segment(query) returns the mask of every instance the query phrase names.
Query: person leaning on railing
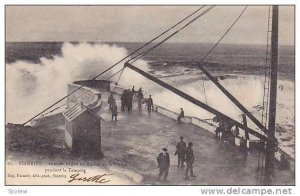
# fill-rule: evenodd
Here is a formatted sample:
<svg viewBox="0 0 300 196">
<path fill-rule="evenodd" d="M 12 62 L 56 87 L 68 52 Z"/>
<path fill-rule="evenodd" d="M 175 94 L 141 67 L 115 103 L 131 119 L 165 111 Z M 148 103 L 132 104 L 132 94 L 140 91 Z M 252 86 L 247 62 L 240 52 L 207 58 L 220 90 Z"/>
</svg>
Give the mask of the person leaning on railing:
<svg viewBox="0 0 300 196">
<path fill-rule="evenodd" d="M 177 119 L 177 122 L 180 123 L 181 123 L 181 119 L 184 118 L 184 113 L 183 108 L 180 108 L 181 111 Z"/>
</svg>

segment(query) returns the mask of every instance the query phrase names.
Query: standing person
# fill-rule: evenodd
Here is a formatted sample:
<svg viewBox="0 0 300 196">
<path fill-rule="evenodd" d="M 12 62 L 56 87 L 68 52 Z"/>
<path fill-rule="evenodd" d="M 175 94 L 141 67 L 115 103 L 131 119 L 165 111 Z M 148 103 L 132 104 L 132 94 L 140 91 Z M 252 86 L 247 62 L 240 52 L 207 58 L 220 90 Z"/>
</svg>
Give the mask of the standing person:
<svg viewBox="0 0 300 196">
<path fill-rule="evenodd" d="M 183 108 L 180 108 L 181 111 L 177 119 L 178 123 L 181 123 L 181 119 L 184 117 L 184 113 Z"/>
<path fill-rule="evenodd" d="M 236 125 L 235 124 L 232 128 L 232 133 L 235 137 L 239 137 L 239 127 Z"/>
<path fill-rule="evenodd" d="M 184 164 L 184 157 L 185 159 L 184 155 L 185 157 L 186 144 L 183 140 L 183 136 L 180 136 L 180 142 L 177 143 L 176 148 L 175 154 L 174 154 L 175 156 L 178 155 L 178 163 L 177 167 L 179 168 L 179 167 L 183 168 L 185 167 Z"/>
<path fill-rule="evenodd" d="M 129 94 L 130 90 L 128 91 L 129 90 L 124 90 L 124 107 L 127 106 L 128 108 L 129 98 Z M 124 109 L 125 111 L 125 108 Z"/>
<path fill-rule="evenodd" d="M 246 162 L 248 154 L 247 139 L 246 139 L 242 136 L 240 140 L 240 147 L 239 147 L 241 154 L 242 152 L 244 164 Z"/>
<path fill-rule="evenodd" d="M 116 102 L 113 102 L 112 109 L 112 121 L 115 116 L 115 121 L 117 121 L 117 116 L 118 114 Z"/>
<path fill-rule="evenodd" d="M 143 95 L 141 88 L 140 88 L 137 93 L 138 104 L 138 108 L 141 109 L 142 101 L 144 96 Z"/>
<path fill-rule="evenodd" d="M 223 135 L 225 131 L 225 125 L 223 119 L 220 118 L 218 125 L 218 127 L 216 129 L 216 136 L 217 138 L 221 138 L 221 135 Z"/>
<path fill-rule="evenodd" d="M 189 141 L 188 146 L 186 149 L 185 156 L 185 160 L 187 165 L 185 173 L 185 179 L 195 178 L 196 177 L 193 172 L 193 168 L 194 158 L 193 150 L 192 148 L 193 144 L 194 143 L 190 142 Z M 188 173 L 190 173 L 190 177 L 189 178 Z"/>
<path fill-rule="evenodd" d="M 143 91 L 141 86 L 137 92 L 143 94 Z"/>
<path fill-rule="evenodd" d="M 166 148 L 162 148 L 163 152 L 160 153 L 157 158 L 158 167 L 159 169 L 158 180 L 160 180 L 161 176 L 164 175 L 164 181 L 166 181 L 168 176 L 168 173 L 170 165 L 170 160 L 169 153 L 168 153 Z"/>
<path fill-rule="evenodd" d="M 133 110 L 132 109 L 133 94 L 131 92 L 129 88 L 127 94 L 127 98 L 128 104 L 127 102 L 128 110 L 129 111 Z"/>
<path fill-rule="evenodd" d="M 134 88 L 136 87 L 134 86 L 133 86 L 131 92 L 133 97 L 135 93 L 136 92 Z"/>
<path fill-rule="evenodd" d="M 279 169 L 281 170 L 285 170 L 290 168 L 290 164 L 288 160 L 287 159 L 285 154 L 281 154 L 280 158 L 280 162 Z"/>
<path fill-rule="evenodd" d="M 245 126 L 247 126 L 247 121 L 246 114 L 242 114 L 242 124 Z M 245 136 L 248 141 L 249 139 L 249 134 L 246 130 L 245 132 Z"/>
<path fill-rule="evenodd" d="M 239 138 L 240 137 L 239 134 L 239 127 L 236 125 L 234 125 L 231 129 L 231 139 L 232 137 L 231 143 L 235 145 L 236 141 L 235 138 Z"/>
<path fill-rule="evenodd" d="M 121 111 L 125 111 L 126 97 L 126 90 L 124 90 L 122 95 L 121 96 Z"/>
<path fill-rule="evenodd" d="M 147 108 L 148 112 L 151 112 L 153 105 L 153 100 L 150 94 L 149 97 L 147 100 Z"/>
<path fill-rule="evenodd" d="M 113 94 L 111 93 L 108 99 L 109 109 L 110 110 L 112 110 L 112 107 L 114 100 Z"/>
<path fill-rule="evenodd" d="M 231 132 L 231 128 L 232 128 L 234 124 L 229 120 L 227 119 L 223 119 L 224 125 L 224 130 L 222 134 L 223 141 L 226 143 L 229 143 L 230 142 Z"/>
</svg>

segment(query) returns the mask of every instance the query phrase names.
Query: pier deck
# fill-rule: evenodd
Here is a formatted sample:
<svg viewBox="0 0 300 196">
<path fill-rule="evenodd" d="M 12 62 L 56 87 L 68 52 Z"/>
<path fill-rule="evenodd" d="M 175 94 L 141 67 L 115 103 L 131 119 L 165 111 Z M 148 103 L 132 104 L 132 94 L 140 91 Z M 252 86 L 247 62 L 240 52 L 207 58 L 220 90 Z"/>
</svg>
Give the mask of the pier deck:
<svg viewBox="0 0 300 196">
<path fill-rule="evenodd" d="M 215 138 L 215 136 L 209 132 L 194 125 L 185 123 L 179 124 L 174 120 L 156 112 L 148 113 L 144 108 L 138 111 L 136 103 L 134 102 L 133 111 L 129 112 L 128 111 L 120 112 L 120 107 L 119 98 L 117 98 L 117 103 L 119 112 L 118 121 L 111 121 L 111 115 L 106 104 L 101 111 L 101 117 L 103 118 L 102 127 L 102 149 L 105 157 L 126 162 L 128 169 L 131 169 L 140 174 L 144 177 L 143 184 L 198 185 L 256 185 L 258 152 L 254 150 L 248 154 L 246 161 L 244 159 L 244 155 L 240 152 L 238 147 L 232 145 Z M 177 158 L 174 154 L 176 144 L 179 140 L 179 136 L 184 136 L 184 142 L 194 142 L 193 146 L 195 159 L 194 168 L 194 172 L 197 177 L 195 180 L 184 181 L 184 175 L 185 169 L 177 169 Z M 157 181 L 158 168 L 156 162 L 156 157 L 163 147 L 167 148 L 169 152 L 171 160 L 171 166 L 169 172 L 168 181 L 164 183 Z M 287 170 L 283 171 L 276 168 L 273 184 L 279 185 L 294 184 L 293 170 Z M 108 95 L 105 95 L 101 98 L 105 101 Z"/>
</svg>

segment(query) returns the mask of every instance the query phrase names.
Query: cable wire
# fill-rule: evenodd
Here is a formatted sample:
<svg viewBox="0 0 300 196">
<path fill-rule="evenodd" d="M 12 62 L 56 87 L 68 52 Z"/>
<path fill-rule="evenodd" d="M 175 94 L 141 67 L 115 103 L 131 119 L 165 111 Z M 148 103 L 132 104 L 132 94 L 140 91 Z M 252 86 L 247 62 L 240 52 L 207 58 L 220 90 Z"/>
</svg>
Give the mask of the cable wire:
<svg viewBox="0 0 300 196">
<path fill-rule="evenodd" d="M 153 50 L 159 46 L 172 37 L 187 27 L 195 21 L 207 13 L 216 6 L 211 6 L 208 8 L 200 14 L 194 18 L 182 27 L 173 33 L 157 44 L 153 46 L 147 50 L 139 54 L 132 58 L 127 62 L 133 63 L 139 59 L 146 55 Z M 131 61 L 133 62 L 130 62 Z"/>
<path fill-rule="evenodd" d="M 172 37 L 191 24 L 202 16 L 209 12 L 209 11 L 215 7 L 216 6 L 209 6 L 208 8 L 201 13 L 195 17 L 182 27 L 178 30 L 174 32 L 170 35 L 155 45 L 143 52 L 142 52 L 134 57 L 127 61 L 128 62 L 133 61 L 130 63 L 133 63 L 147 54 Z M 126 67 L 123 67 L 123 68 L 119 70 L 115 73 L 106 79 L 107 80 L 111 79 L 113 77 L 123 70 Z"/>
<path fill-rule="evenodd" d="M 206 6 L 203 6 L 201 7 L 183 19 L 160 34 L 148 42 L 137 49 L 114 64 L 112 65 L 108 68 L 94 77 L 89 79 L 89 80 L 93 80 L 97 79 L 97 78 L 113 68 L 114 67 L 123 61 L 137 52 L 151 43 L 166 33 L 180 24 L 202 9 Z M 45 112 L 46 111 L 62 101 L 82 88 L 85 85 L 81 85 L 73 91 L 60 99 L 51 105 L 34 116 L 22 124 L 23 126 L 27 124 L 29 122 Z"/>
<path fill-rule="evenodd" d="M 112 92 L 115 92 L 115 89 L 119 82 L 123 72 L 125 68 L 124 66 L 123 69 L 122 69 L 120 74 L 116 82 L 115 81 L 115 85 Z"/>
<path fill-rule="evenodd" d="M 241 17 L 244 13 L 246 10 L 248 6 L 245 6 L 245 7 L 236 19 L 230 26 L 226 31 L 213 46 L 202 59 L 198 62 L 197 63 L 201 64 L 213 51 L 222 40 L 229 32 Z M 185 72 L 190 70 L 198 66 L 195 66 L 197 65 L 193 66 L 192 67 L 185 70 L 181 73 L 173 75 L 165 76 L 157 77 L 160 78 L 173 77 L 183 75 Z"/>
<path fill-rule="evenodd" d="M 124 67 L 112 75 L 110 76 L 106 79 L 104 80 L 107 81 L 115 76 L 120 72 L 126 68 Z"/>
</svg>

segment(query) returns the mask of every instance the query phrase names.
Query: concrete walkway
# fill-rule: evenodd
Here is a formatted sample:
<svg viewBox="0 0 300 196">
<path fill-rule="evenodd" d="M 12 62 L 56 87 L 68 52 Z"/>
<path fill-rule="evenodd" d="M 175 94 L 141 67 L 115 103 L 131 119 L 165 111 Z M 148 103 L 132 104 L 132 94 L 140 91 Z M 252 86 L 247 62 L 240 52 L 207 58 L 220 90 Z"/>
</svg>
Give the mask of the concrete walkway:
<svg viewBox="0 0 300 196">
<path fill-rule="evenodd" d="M 257 173 L 258 152 L 251 152 L 248 156 L 245 162 L 244 157 L 237 147 L 223 142 L 215 138 L 214 135 L 198 127 L 191 124 L 179 124 L 174 120 L 155 112 L 148 113 L 144 108 L 141 110 L 137 109 L 137 105 L 135 102 L 133 111 L 129 112 L 128 111 L 120 112 L 118 117 L 118 121 L 111 121 L 111 114 L 106 103 L 101 110 L 100 114 L 103 119 L 102 124 L 102 150 L 106 158 L 116 160 L 127 164 L 126 168 L 134 171 L 140 174 L 144 177 L 142 184 L 163 185 L 167 184 L 172 185 L 257 185 L 256 179 Z M 184 180 L 184 173 L 185 169 L 177 169 L 177 156 L 174 156 L 175 148 L 180 136 L 184 136 L 184 140 L 186 143 L 190 141 L 194 143 L 193 147 L 195 159 L 194 168 L 194 172 L 197 177 L 195 180 Z M 156 157 L 163 147 L 167 148 L 169 152 L 171 160 L 171 165 L 167 182 L 158 182 L 157 179 L 158 170 L 156 161 Z M 294 181 L 293 171 L 280 171 L 276 168 L 275 173 L 275 178 L 273 184 L 286 185 L 286 184 L 293 185 Z M 106 102 L 108 93 L 101 96 L 105 104 Z M 119 97 L 117 97 L 118 110 L 120 111 L 120 106 Z"/>
</svg>

